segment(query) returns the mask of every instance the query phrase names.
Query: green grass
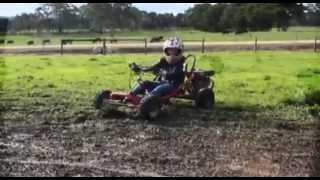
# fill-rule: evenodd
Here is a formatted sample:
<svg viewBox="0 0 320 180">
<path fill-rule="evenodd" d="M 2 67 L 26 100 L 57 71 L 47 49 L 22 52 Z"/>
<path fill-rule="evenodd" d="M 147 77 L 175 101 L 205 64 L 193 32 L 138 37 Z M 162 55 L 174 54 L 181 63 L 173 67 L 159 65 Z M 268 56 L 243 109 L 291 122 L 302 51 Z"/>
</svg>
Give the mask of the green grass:
<svg viewBox="0 0 320 180">
<path fill-rule="evenodd" d="M 320 89 L 320 55 L 310 52 L 292 52 L 286 51 L 270 52 L 260 52 L 256 54 L 251 52 L 226 52 L 212 53 L 208 54 L 203 58 L 201 54 L 197 54 L 198 59 L 198 68 L 206 70 L 214 69 L 220 72 L 213 78 L 215 79 L 217 103 L 233 106 L 250 107 L 254 106 L 265 107 L 276 106 L 290 102 L 304 102 L 305 96 L 312 90 Z M 13 97 L 23 97 L 33 93 L 38 93 L 42 94 L 59 92 L 63 94 L 68 93 L 68 98 L 74 99 L 86 97 L 89 98 L 94 96 L 96 92 L 106 88 L 116 90 L 128 90 L 128 82 L 129 72 L 127 64 L 134 61 L 140 64 L 148 65 L 160 58 L 161 54 L 143 55 L 132 54 L 128 55 L 111 55 L 103 56 L 81 55 L 66 55 L 62 56 L 58 55 L 44 56 L 30 55 L 26 56 L 18 55 L 4 55 L 6 75 L 3 81 L 3 90 L 6 95 Z"/>
<path fill-rule="evenodd" d="M 166 37 L 175 36 L 179 36 L 186 40 L 199 40 L 204 38 L 208 41 L 253 41 L 256 37 L 260 40 L 268 41 L 271 40 L 313 40 L 315 36 L 320 36 L 320 27 L 290 27 L 287 32 L 279 32 L 275 29 L 269 32 L 257 32 L 247 33 L 236 35 L 233 33 L 229 34 L 215 33 L 206 32 L 194 30 L 181 29 L 163 30 L 141 30 L 133 31 L 115 32 L 115 38 L 148 38 L 160 35 Z M 72 34 L 64 35 L 49 34 L 40 36 L 24 35 L 17 35 L 13 36 L 9 35 L 5 38 L 8 40 L 14 40 L 16 45 L 24 45 L 30 40 L 34 40 L 36 44 L 41 44 L 42 39 L 51 39 L 53 44 L 59 44 L 61 38 L 86 38 L 105 37 L 109 37 L 109 35 L 93 34 L 82 35 Z"/>
<path fill-rule="evenodd" d="M 320 55 L 309 51 L 292 52 L 288 51 L 260 51 L 256 54 L 252 52 L 233 52 L 228 52 L 209 53 L 204 56 L 200 53 L 196 54 L 198 58 L 198 68 L 205 70 L 215 69 L 218 73 L 214 76 L 216 97 L 216 107 L 209 113 L 200 114 L 198 110 L 179 108 L 180 103 L 176 106 L 172 106 L 173 111 L 178 111 L 182 119 L 195 118 L 206 121 L 234 121 L 245 120 L 250 127 L 270 127 L 279 123 L 294 122 L 308 125 L 315 123 L 319 115 L 320 89 Z M 0 112 L 8 112 L 11 118 L 17 120 L 28 119 L 28 114 L 47 114 L 51 117 L 63 120 L 74 117 L 76 113 L 85 114 L 95 112 L 92 105 L 92 101 L 97 92 L 106 89 L 127 91 L 129 75 L 128 62 L 134 62 L 145 65 L 150 65 L 159 59 L 162 54 L 151 54 L 147 55 L 137 54 L 116 54 L 107 56 L 97 55 L 5 55 L 0 58 L 2 62 L 0 68 L 2 87 L 0 91 Z M 153 78 L 149 74 L 146 79 Z"/>
</svg>

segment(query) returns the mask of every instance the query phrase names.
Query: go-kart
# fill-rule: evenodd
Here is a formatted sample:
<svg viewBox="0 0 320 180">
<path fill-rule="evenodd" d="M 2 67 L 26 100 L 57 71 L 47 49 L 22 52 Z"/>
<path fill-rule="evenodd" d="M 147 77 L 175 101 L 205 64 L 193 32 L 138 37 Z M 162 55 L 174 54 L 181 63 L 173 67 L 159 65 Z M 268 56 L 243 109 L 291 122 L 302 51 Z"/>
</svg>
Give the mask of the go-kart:
<svg viewBox="0 0 320 180">
<path fill-rule="evenodd" d="M 184 83 L 180 87 L 174 90 L 168 94 L 164 96 L 159 96 L 151 95 L 147 89 L 143 95 L 139 95 L 140 99 L 138 105 L 133 103 L 127 99 L 128 92 L 114 92 L 110 90 L 104 90 L 100 92 L 95 96 L 94 103 L 95 108 L 100 109 L 105 111 L 114 110 L 118 110 L 120 106 L 125 106 L 131 108 L 140 115 L 148 119 L 154 119 L 158 117 L 162 110 L 163 105 L 168 105 L 172 104 L 170 100 L 173 98 L 180 99 L 185 99 L 192 100 L 196 108 L 207 109 L 212 109 L 215 103 L 214 82 L 211 78 L 215 73 L 213 70 L 207 71 L 195 70 L 196 62 L 196 57 L 193 55 L 187 55 L 184 64 L 184 76 L 185 74 Z M 132 74 L 136 74 L 136 83 L 142 83 L 142 78 L 143 72 L 137 70 L 139 66 L 134 63 L 130 63 L 129 65 L 130 71 L 131 69 L 129 84 L 129 89 L 132 79 Z M 194 58 L 190 69 L 189 67 L 188 69 L 190 58 Z M 153 72 L 156 76 L 154 80 L 159 77 L 159 72 Z"/>
</svg>

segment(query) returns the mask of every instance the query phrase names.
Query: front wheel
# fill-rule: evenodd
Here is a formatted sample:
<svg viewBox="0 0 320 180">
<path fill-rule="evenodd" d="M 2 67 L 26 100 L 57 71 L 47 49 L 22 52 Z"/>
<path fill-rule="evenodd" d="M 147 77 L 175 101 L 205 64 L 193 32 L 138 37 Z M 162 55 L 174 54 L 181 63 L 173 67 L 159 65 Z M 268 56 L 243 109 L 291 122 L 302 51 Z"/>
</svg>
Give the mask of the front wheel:
<svg viewBox="0 0 320 180">
<path fill-rule="evenodd" d="M 145 118 L 152 120 L 158 117 L 161 112 L 162 103 L 159 96 L 149 95 L 147 95 L 142 99 L 140 103 L 141 103 L 139 109 L 140 114 Z"/>
<path fill-rule="evenodd" d="M 97 109 L 101 109 L 103 103 L 103 99 L 107 99 L 110 98 L 111 91 L 105 90 L 103 91 L 102 91 L 96 94 L 95 98 L 94 99 L 94 103 L 93 103 L 95 108 Z"/>
<path fill-rule="evenodd" d="M 215 95 L 212 89 L 206 88 L 202 89 L 200 89 L 196 96 L 195 101 L 196 108 L 197 107 L 203 109 L 212 109 L 215 103 Z"/>
</svg>

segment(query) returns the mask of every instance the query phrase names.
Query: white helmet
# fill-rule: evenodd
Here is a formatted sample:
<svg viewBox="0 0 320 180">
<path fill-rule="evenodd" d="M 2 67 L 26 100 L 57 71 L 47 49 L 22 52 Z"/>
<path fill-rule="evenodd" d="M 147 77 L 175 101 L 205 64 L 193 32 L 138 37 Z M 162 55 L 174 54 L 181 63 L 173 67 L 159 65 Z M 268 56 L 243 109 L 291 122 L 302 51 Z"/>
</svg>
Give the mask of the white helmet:
<svg viewBox="0 0 320 180">
<path fill-rule="evenodd" d="M 183 50 L 183 44 L 182 40 L 178 37 L 172 37 L 168 39 L 164 42 L 163 49 L 164 53 L 167 55 L 168 55 L 167 50 L 169 48 L 175 48 L 179 50 L 179 54 L 181 54 Z"/>
</svg>

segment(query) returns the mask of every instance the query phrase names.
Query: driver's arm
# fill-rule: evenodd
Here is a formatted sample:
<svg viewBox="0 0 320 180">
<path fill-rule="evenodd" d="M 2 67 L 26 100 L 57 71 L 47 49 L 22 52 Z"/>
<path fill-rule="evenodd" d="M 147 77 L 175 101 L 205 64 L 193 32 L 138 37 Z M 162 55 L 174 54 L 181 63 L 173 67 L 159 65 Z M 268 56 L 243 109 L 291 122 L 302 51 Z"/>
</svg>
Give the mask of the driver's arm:
<svg viewBox="0 0 320 180">
<path fill-rule="evenodd" d="M 153 65 L 149 67 L 143 67 L 140 69 L 144 72 L 151 72 L 149 71 L 155 72 L 159 71 L 162 65 L 164 59 L 165 62 L 165 59 L 161 58 L 160 61 Z"/>
</svg>

